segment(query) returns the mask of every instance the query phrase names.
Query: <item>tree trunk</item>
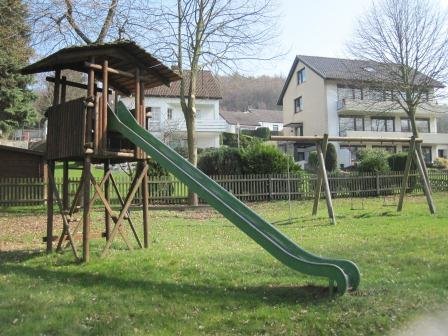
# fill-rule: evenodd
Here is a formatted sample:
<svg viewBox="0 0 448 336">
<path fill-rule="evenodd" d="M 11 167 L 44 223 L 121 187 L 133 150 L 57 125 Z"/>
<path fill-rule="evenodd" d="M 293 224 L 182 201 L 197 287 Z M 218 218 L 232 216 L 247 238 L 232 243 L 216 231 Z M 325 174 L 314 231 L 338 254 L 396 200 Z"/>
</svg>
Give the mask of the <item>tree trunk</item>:
<svg viewBox="0 0 448 336">
<path fill-rule="evenodd" d="M 195 114 L 193 110 L 188 113 L 188 118 L 186 118 L 187 137 L 188 155 L 188 159 L 190 163 L 196 167 L 197 165 L 197 146 L 196 131 Z M 198 199 L 197 194 L 193 193 L 194 192 L 189 191 L 188 198 L 189 205 L 198 206 Z"/>
</svg>

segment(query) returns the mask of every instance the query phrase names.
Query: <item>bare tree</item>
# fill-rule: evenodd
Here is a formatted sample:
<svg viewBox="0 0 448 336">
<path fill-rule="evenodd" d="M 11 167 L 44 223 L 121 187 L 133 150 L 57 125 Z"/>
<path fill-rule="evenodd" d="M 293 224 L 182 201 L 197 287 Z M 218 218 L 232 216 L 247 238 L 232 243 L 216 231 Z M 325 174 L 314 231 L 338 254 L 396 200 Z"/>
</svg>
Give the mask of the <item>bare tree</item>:
<svg viewBox="0 0 448 336">
<path fill-rule="evenodd" d="M 418 137 L 415 115 L 418 108 L 430 109 L 432 105 L 443 93 L 443 83 L 446 82 L 448 70 L 448 23 L 446 13 L 432 1 L 424 0 L 381 0 L 373 2 L 371 8 L 359 21 L 354 40 L 348 46 L 351 53 L 354 57 L 366 61 L 366 66 L 363 73 L 359 78 L 370 82 L 388 92 L 388 94 L 380 97 L 389 101 L 395 106 L 405 111 L 410 120 L 413 136 Z"/>
<path fill-rule="evenodd" d="M 180 87 L 180 101 L 187 127 L 188 159 L 193 165 L 197 165 L 196 115 L 197 75 L 203 69 L 221 69 L 233 71 L 241 66 L 241 62 L 251 60 L 270 59 L 278 54 L 273 47 L 277 32 L 275 25 L 274 5 L 273 0 L 176 0 L 176 6 L 161 7 L 158 16 L 161 26 L 165 28 L 160 30 L 157 39 L 160 43 L 158 53 L 164 59 L 175 59 L 179 73 L 182 77 Z M 190 193 L 189 200 L 191 204 L 197 204 L 197 196 Z"/>
</svg>

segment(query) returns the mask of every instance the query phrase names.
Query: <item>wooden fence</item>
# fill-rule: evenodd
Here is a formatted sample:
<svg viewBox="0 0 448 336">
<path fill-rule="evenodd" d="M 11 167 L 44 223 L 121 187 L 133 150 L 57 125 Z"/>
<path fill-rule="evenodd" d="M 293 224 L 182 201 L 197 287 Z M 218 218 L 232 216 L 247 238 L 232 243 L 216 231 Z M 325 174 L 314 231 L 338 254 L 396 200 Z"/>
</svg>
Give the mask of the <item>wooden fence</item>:
<svg viewBox="0 0 448 336">
<path fill-rule="evenodd" d="M 224 188 L 232 193 L 241 200 L 247 202 L 256 201 L 295 199 L 307 199 L 313 197 L 315 188 L 316 176 L 312 174 L 293 175 L 283 174 L 271 174 L 267 175 L 213 176 L 211 177 Z M 329 174 L 329 184 L 333 197 L 363 197 L 398 194 L 401 188 L 402 176 L 401 172 L 390 172 L 385 174 L 365 173 L 335 173 Z M 46 197 L 46 186 L 42 179 L 20 178 L 0 178 L 0 206 L 23 206 L 44 204 Z M 149 185 L 150 204 L 155 205 L 187 204 L 188 186 L 171 176 L 165 177 L 150 178 Z M 432 189 L 436 191 L 448 191 L 448 171 L 430 171 L 429 173 Z M 422 190 L 417 173 L 412 172 L 408 184 L 408 192 L 420 193 Z M 130 180 L 126 177 L 116 177 L 117 186 L 123 197 L 129 188 Z M 74 196 L 79 180 L 72 179 L 69 188 L 69 195 Z M 119 205 L 118 197 L 112 192 L 111 197 L 111 204 Z M 141 203 L 141 195 L 139 192 L 135 199 L 135 204 Z M 61 192 L 61 179 L 56 179 L 56 183 Z"/>
</svg>

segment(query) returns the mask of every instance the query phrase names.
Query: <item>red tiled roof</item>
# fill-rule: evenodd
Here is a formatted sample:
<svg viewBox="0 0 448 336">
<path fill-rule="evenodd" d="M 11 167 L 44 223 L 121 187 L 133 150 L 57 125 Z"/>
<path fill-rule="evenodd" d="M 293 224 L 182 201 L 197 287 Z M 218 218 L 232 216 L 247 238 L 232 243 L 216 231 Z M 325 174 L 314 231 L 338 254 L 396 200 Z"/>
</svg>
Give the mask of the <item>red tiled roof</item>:
<svg viewBox="0 0 448 336">
<path fill-rule="evenodd" d="M 221 91 L 217 80 L 209 70 L 203 70 L 198 73 L 197 84 L 197 89 L 196 98 L 211 99 L 221 99 L 222 97 Z M 181 81 L 176 81 L 171 83 L 170 87 L 164 86 L 160 86 L 152 88 L 145 90 L 145 96 L 166 97 L 180 97 L 180 85 Z M 190 83 L 189 82 L 190 71 L 185 71 L 184 69 L 183 74 L 186 83 Z M 188 93 L 188 85 L 185 92 Z"/>
</svg>

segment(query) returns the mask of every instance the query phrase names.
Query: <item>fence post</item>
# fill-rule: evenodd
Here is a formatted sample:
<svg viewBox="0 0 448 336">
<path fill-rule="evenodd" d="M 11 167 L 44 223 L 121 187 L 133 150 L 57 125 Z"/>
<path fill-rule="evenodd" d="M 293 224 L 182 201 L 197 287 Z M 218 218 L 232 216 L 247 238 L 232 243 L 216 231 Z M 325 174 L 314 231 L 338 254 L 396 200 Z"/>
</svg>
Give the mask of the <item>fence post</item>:
<svg viewBox="0 0 448 336">
<path fill-rule="evenodd" d="M 379 172 L 376 172 L 376 195 L 379 196 L 380 194 L 380 179 Z"/>
<path fill-rule="evenodd" d="M 268 191 L 269 195 L 268 197 L 270 201 L 274 198 L 273 197 L 272 193 L 273 187 L 272 182 L 273 184 L 272 178 L 272 174 L 269 174 L 268 181 Z"/>
</svg>

